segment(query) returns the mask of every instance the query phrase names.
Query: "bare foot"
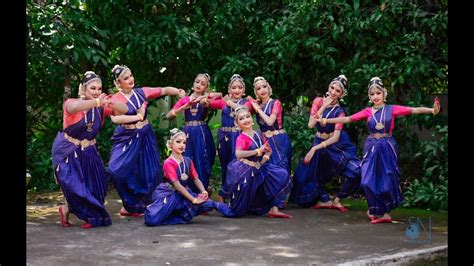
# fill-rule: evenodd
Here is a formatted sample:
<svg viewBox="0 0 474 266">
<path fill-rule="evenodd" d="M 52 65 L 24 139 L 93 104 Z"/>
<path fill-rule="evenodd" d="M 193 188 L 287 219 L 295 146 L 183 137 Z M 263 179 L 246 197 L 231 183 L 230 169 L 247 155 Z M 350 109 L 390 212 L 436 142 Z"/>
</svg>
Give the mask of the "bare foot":
<svg viewBox="0 0 474 266">
<path fill-rule="evenodd" d="M 123 206 L 119 212 L 120 215 L 123 216 L 129 216 L 131 215 Z"/>
<path fill-rule="evenodd" d="M 272 210 L 268 212 L 268 217 L 273 218 L 285 218 L 289 219 L 293 218 L 293 216 L 288 214 L 286 214 L 277 210 L 272 209 Z"/>
<path fill-rule="evenodd" d="M 320 200 L 317 204 L 317 205 L 322 206 L 332 206 L 333 203 L 330 201 L 324 202 L 320 202 Z"/>
<path fill-rule="evenodd" d="M 218 202 L 223 203 L 224 203 L 224 198 L 223 197 L 219 195 L 218 197 L 217 195 L 218 201 Z"/>
<path fill-rule="evenodd" d="M 59 210 L 60 220 L 63 227 L 70 227 L 71 225 L 68 220 L 69 213 L 69 209 L 68 209 L 67 205 L 63 205 L 59 207 L 58 212 Z"/>
<path fill-rule="evenodd" d="M 123 206 L 119 212 L 120 216 L 124 216 L 141 217 L 145 215 L 142 213 L 131 213 L 127 211 Z"/>
<path fill-rule="evenodd" d="M 349 209 L 344 206 L 338 201 L 334 201 L 332 204 L 332 208 L 335 209 L 336 209 L 342 212 L 347 212 L 348 210 Z"/>
</svg>

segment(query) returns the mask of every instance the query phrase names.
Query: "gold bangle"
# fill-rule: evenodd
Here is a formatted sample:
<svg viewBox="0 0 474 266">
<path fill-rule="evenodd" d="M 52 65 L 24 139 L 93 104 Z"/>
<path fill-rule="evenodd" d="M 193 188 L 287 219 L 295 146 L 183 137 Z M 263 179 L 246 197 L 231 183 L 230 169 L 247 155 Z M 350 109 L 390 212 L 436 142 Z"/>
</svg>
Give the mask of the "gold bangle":
<svg viewBox="0 0 474 266">
<path fill-rule="evenodd" d="M 208 194 L 208 192 L 206 191 L 202 191 L 201 194 Z"/>
<path fill-rule="evenodd" d="M 96 107 L 99 107 L 101 102 L 100 103 L 100 99 L 99 98 L 95 98 L 96 102 Z"/>
<path fill-rule="evenodd" d="M 174 109 L 173 110 L 172 108 L 171 113 L 173 116 L 177 116 L 177 115 Z"/>
<path fill-rule="evenodd" d="M 144 117 L 139 113 L 135 115 L 139 116 L 138 117 L 140 121 L 143 121 Z"/>
<path fill-rule="evenodd" d="M 263 158 L 267 158 L 266 159 L 268 162 L 270 160 L 270 156 L 266 155 L 264 155 Z"/>
<path fill-rule="evenodd" d="M 435 113 L 435 108 L 433 108 L 432 112 L 433 116 L 437 115 L 439 112 L 440 111 L 436 112 Z"/>
<path fill-rule="evenodd" d="M 323 142 L 320 143 L 322 144 L 324 148 L 327 148 L 327 146 L 324 140 Z"/>
<path fill-rule="evenodd" d="M 326 125 L 327 121 L 327 118 L 323 118 L 322 121 L 322 125 Z"/>
<path fill-rule="evenodd" d="M 255 149 L 257 152 L 256 156 L 257 154 L 257 156 L 261 156 L 261 151 L 259 149 Z"/>
<path fill-rule="evenodd" d="M 196 198 L 194 198 L 192 202 L 194 205 L 196 203 L 198 199 Z"/>
</svg>

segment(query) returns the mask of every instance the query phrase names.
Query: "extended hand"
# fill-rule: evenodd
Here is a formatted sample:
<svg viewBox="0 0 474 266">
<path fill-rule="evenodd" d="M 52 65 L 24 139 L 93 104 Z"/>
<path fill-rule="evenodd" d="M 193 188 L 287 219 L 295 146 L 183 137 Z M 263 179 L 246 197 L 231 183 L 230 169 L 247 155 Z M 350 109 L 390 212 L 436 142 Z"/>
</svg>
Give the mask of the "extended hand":
<svg viewBox="0 0 474 266">
<path fill-rule="evenodd" d="M 178 97 L 181 98 L 185 97 L 186 95 L 186 91 L 183 89 L 178 89 Z"/>
<path fill-rule="evenodd" d="M 435 114 L 435 115 L 439 113 L 440 109 L 440 102 L 438 97 L 435 97 L 433 105 L 433 114 Z"/>
</svg>

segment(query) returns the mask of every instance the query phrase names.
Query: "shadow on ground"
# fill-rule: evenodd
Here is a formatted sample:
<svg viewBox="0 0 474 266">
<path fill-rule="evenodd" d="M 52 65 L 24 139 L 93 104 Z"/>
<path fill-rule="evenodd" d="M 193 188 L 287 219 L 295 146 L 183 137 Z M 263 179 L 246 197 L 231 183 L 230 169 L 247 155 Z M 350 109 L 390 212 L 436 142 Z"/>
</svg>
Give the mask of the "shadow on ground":
<svg viewBox="0 0 474 266">
<path fill-rule="evenodd" d="M 202 265 L 231 263 L 248 264 L 325 264 L 348 263 L 387 256 L 398 253 L 413 254 L 417 251 L 447 246 L 447 221 L 432 220 L 432 241 L 410 241 L 405 233 L 409 225 L 408 220 L 402 217 L 400 223 L 371 225 L 363 210 L 354 210 L 344 213 L 334 210 L 319 210 L 307 209 L 291 206 L 285 211 L 295 217 L 294 219 L 273 219 L 265 217 L 249 216 L 233 219 L 223 217 L 213 210 L 209 215 L 196 217 L 192 224 L 154 227 L 145 226 L 142 218 L 121 217 L 117 214 L 121 206 L 121 202 L 115 191 L 111 191 L 107 198 L 106 206 L 114 222 L 111 226 L 88 229 L 82 229 L 79 225 L 83 223 L 73 215 L 69 216 L 73 227 L 65 228 L 61 227 L 57 208 L 65 201 L 60 192 L 46 193 L 29 193 L 27 197 L 27 265 L 101 264 L 113 265 L 130 264 L 180 265 L 185 264 Z"/>
</svg>

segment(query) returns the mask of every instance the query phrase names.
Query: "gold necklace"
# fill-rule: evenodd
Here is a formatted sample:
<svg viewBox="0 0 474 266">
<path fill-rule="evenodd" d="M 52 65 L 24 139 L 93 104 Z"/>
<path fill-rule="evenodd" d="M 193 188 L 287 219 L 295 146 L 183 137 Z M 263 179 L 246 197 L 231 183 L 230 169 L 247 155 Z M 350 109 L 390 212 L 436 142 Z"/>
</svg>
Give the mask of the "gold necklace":
<svg viewBox="0 0 474 266">
<path fill-rule="evenodd" d="M 378 122 L 375 116 L 375 112 L 377 111 L 372 111 L 372 115 L 373 119 L 376 123 L 375 128 L 378 130 L 382 130 L 384 128 L 384 124 L 383 124 L 385 116 L 385 105 L 383 105 L 381 112 L 380 118 Z M 375 109 L 373 110 L 378 110 L 378 108 L 371 107 Z"/>
<path fill-rule="evenodd" d="M 188 176 L 186 172 L 186 163 L 182 154 L 180 159 L 175 157 L 172 153 L 171 155 L 171 158 L 177 163 L 180 173 L 180 179 L 183 180 L 187 180 L 188 178 Z M 181 162 L 183 163 L 183 169 L 181 169 Z M 178 161 L 179 159 L 180 161 Z"/>
</svg>

